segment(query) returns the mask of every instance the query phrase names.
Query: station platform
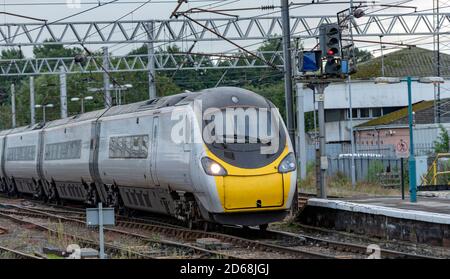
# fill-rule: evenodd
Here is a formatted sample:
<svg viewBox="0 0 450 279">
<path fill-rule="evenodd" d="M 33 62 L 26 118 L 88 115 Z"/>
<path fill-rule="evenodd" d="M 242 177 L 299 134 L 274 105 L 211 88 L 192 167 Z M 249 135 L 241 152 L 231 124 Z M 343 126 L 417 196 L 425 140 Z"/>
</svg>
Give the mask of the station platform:
<svg viewBox="0 0 450 279">
<path fill-rule="evenodd" d="M 405 197 L 405 200 L 402 200 L 401 197 L 382 197 L 360 198 L 355 198 L 345 199 L 342 201 L 359 204 L 390 208 L 395 209 L 402 209 L 405 211 L 397 211 L 400 212 L 410 213 L 414 211 L 420 211 L 425 213 L 424 216 L 428 215 L 426 213 L 434 213 L 447 214 L 450 219 L 450 199 L 443 198 L 439 196 L 438 197 L 432 196 L 419 196 L 418 194 L 416 203 L 412 203 L 409 201 L 409 197 Z M 387 213 L 393 210 L 387 209 Z M 403 217 L 407 218 L 408 214 Z M 432 222 L 431 218 L 429 221 Z"/>
<path fill-rule="evenodd" d="M 418 203 L 410 203 L 408 197 L 404 200 L 399 197 L 366 197 L 342 199 L 324 199 L 312 198 L 308 199 L 306 206 L 297 218 L 297 222 L 307 225 L 343 231 L 390 240 L 394 239 L 416 243 L 422 243 L 446 247 L 450 247 L 450 199 L 439 197 L 430 197 L 418 196 Z"/>
</svg>

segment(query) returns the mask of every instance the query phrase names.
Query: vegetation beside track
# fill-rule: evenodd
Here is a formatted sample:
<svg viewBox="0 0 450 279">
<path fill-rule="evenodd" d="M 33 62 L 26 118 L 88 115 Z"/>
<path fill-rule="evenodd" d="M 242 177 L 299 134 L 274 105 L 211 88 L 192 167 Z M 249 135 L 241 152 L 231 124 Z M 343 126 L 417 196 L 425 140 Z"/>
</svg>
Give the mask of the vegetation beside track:
<svg viewBox="0 0 450 279">
<path fill-rule="evenodd" d="M 401 195 L 400 189 L 385 188 L 379 184 L 372 182 L 358 182 L 355 188 L 353 188 L 350 180 L 346 176 L 341 174 L 337 174 L 337 175 L 327 178 L 327 195 L 331 196 L 344 197 L 367 196 L 397 196 Z M 316 187 L 315 168 L 314 164 L 309 164 L 307 168 L 307 177 L 303 180 L 299 180 L 299 193 L 314 194 L 316 193 Z"/>
</svg>

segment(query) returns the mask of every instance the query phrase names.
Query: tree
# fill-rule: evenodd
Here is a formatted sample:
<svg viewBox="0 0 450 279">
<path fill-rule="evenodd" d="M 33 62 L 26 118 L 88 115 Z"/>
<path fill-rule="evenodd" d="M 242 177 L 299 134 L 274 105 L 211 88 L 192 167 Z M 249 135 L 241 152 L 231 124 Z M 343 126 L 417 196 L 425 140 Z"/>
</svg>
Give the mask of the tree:
<svg viewBox="0 0 450 279">
<path fill-rule="evenodd" d="M 355 48 L 354 52 L 357 62 L 357 63 L 361 63 L 366 62 L 374 58 L 374 57 L 371 52 L 370 52 L 366 50 L 362 50 L 358 48 Z"/>
<path fill-rule="evenodd" d="M 24 57 L 24 55 L 21 49 L 10 48 L 8 49 L 2 50 L 0 55 L 1 57 L 1 59 L 23 59 Z"/>
<path fill-rule="evenodd" d="M 67 48 L 63 46 L 65 45 L 59 44 L 44 44 L 46 45 L 39 46 L 35 46 L 33 49 L 33 53 L 35 58 L 39 58 L 60 57 L 73 57 L 77 54 L 79 54 L 83 52 L 84 51 L 80 48 L 72 47 L 74 48 Z M 54 42 L 53 41 L 53 40 L 45 40 L 44 43 Z"/>
<path fill-rule="evenodd" d="M 20 76 L 13 76 L 15 77 L 9 76 L 11 77 L 2 77 L 0 80 L 0 105 L 8 104 L 10 100 L 9 99 L 9 94 L 12 83 L 17 84 L 21 82 L 25 78 Z M 24 54 L 20 48 L 8 48 L 10 49 L 5 49 L 1 51 L 0 55 L 0 59 L 4 60 L 19 59 L 24 59 Z M 21 62 L 16 62 L 20 69 L 23 65 Z M 2 62 L 7 66 L 10 62 Z"/>
<path fill-rule="evenodd" d="M 439 125 L 440 130 L 440 134 L 436 141 L 434 141 L 434 152 L 437 153 L 448 153 L 450 150 L 449 142 L 450 138 L 450 137 L 447 130 L 441 125 Z"/>
</svg>

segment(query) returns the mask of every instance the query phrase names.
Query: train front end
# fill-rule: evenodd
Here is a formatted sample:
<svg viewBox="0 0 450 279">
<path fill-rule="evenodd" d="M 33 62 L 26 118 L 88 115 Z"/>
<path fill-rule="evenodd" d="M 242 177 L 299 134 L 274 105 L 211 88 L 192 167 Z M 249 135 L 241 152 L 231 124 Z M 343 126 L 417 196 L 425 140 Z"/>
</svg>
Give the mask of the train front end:
<svg viewBox="0 0 450 279">
<path fill-rule="evenodd" d="M 211 217 L 216 222 L 224 224 L 237 224 L 247 226 L 261 225 L 265 226 L 269 223 L 282 220 L 287 214 L 292 204 L 297 181 L 296 162 L 293 148 L 283 121 L 277 109 L 266 99 L 250 91 L 234 88 L 222 88 L 209 92 L 203 103 L 203 138 L 205 151 L 201 159 L 202 168 L 209 182 L 210 194 L 214 197 L 213 208 L 210 212 Z"/>
</svg>

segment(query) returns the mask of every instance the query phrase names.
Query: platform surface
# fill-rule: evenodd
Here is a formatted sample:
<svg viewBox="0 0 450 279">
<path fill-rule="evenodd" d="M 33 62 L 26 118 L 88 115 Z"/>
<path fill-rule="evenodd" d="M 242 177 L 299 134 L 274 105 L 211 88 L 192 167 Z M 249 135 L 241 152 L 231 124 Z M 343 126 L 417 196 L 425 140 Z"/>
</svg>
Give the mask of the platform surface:
<svg viewBox="0 0 450 279">
<path fill-rule="evenodd" d="M 353 198 L 345 199 L 345 201 L 364 204 L 381 206 L 386 207 L 390 207 L 400 209 L 412 210 L 429 212 L 433 213 L 450 214 L 450 199 L 433 197 L 429 197 L 417 196 L 417 203 L 412 203 L 409 201 L 409 197 L 405 197 L 405 200 L 402 200 L 401 197 L 383 197 L 361 198 Z"/>
<path fill-rule="evenodd" d="M 395 218 L 450 225 L 450 199 L 423 197 L 418 197 L 417 203 L 410 203 L 408 197 L 404 200 L 399 197 L 362 197 L 360 198 L 334 199 L 324 199 L 312 198 L 307 201 L 307 206 L 315 206 L 358 213 L 370 214 L 373 215 L 382 215 Z"/>
</svg>

